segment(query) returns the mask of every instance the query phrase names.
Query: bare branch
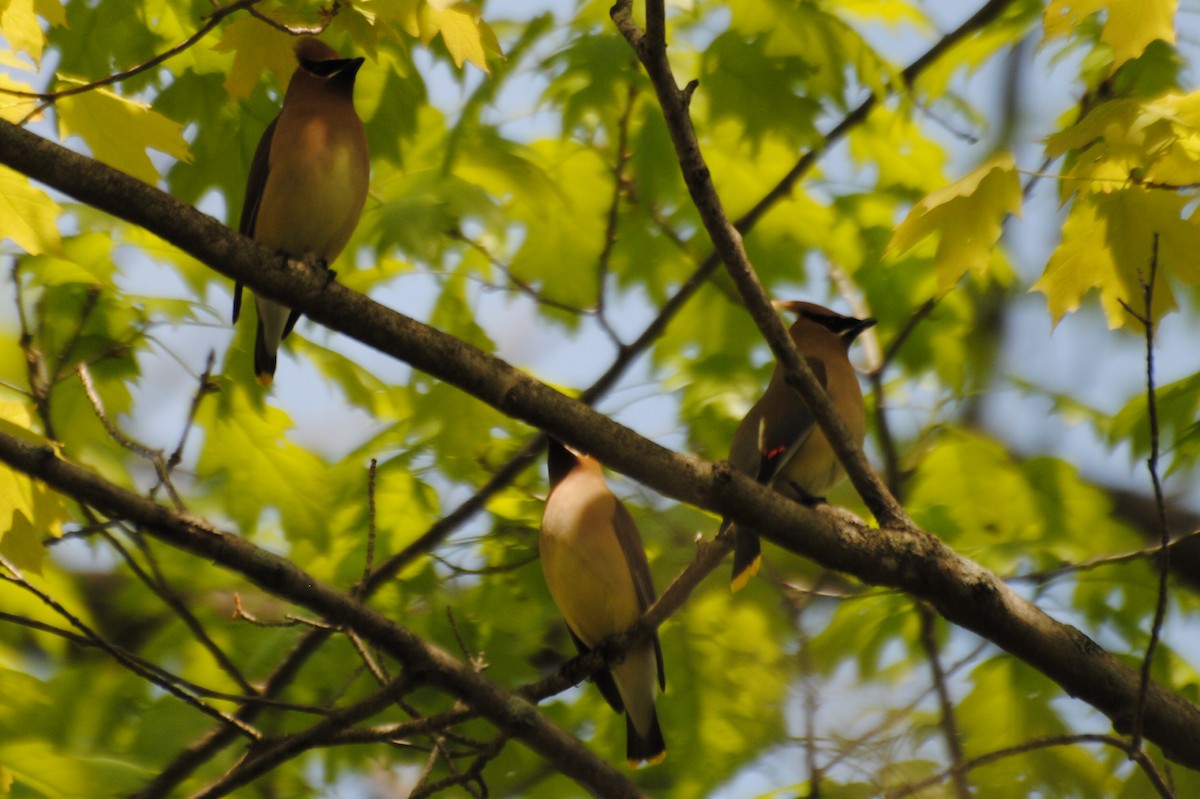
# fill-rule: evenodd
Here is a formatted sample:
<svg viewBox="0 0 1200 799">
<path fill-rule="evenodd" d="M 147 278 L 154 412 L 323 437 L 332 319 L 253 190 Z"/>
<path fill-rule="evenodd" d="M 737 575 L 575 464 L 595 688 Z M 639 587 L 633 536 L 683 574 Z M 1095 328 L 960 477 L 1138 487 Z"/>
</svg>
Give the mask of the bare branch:
<svg viewBox="0 0 1200 799">
<path fill-rule="evenodd" d="M 679 90 L 667 57 L 662 3 L 654 0 L 647 1 L 647 32 L 642 36 L 632 16 L 632 0 L 621 0 L 610 10 L 614 22 L 638 55 L 655 89 L 692 201 L 699 213 L 715 250 L 738 289 L 744 303 L 785 372 L 788 381 L 801 395 L 855 487 L 882 526 L 914 529 L 904 510 L 874 473 L 843 420 L 834 410 L 830 399 L 804 359 L 800 358 L 783 322 L 775 311 L 746 253 L 741 235 L 727 217 L 700 148 L 687 108 L 688 93 Z M 748 521 L 735 512 L 732 517 L 743 524 Z"/>
<path fill-rule="evenodd" d="M 935 634 L 936 614 L 926 603 L 917 603 L 917 609 L 921 625 L 920 640 L 930 666 L 933 686 L 937 697 L 940 710 L 940 723 L 952 766 L 951 770 L 956 796 L 960 799 L 970 799 L 973 795 L 970 785 L 966 777 L 966 770 L 961 767 L 964 761 L 964 756 L 953 704 L 950 696 L 946 673 L 943 668 Z"/>
<path fill-rule="evenodd" d="M 98 80 L 53 92 L 41 93 L 33 93 L 4 89 L 0 89 L 0 93 L 39 100 L 40 104 L 31 111 L 18 123 L 22 126 L 39 115 L 45 109 L 63 97 L 76 95 L 121 82 L 155 67 L 190 48 L 217 26 L 223 19 L 233 13 L 252 6 L 261 0 L 237 0 L 227 6 L 218 8 L 198 30 L 182 42 L 143 63 Z"/>
<path fill-rule="evenodd" d="M 262 737 L 259 732 L 240 721 L 179 688 L 175 680 L 164 679 L 157 669 L 147 668 L 137 658 L 129 657 L 124 650 L 109 643 L 55 599 L 26 580 L 21 571 L 4 556 L 0 554 L 0 565 L 7 574 L 0 573 L 0 580 L 11 583 L 31 594 L 65 620 L 94 645 L 107 653 L 122 666 L 142 678 L 152 683 L 208 716 L 236 729 L 242 734 L 252 739 Z"/>
<path fill-rule="evenodd" d="M 832 569 L 853 573 L 864 581 L 899 588 L 931 602 L 944 617 L 998 643 L 1060 683 L 1071 694 L 1095 705 L 1124 727 L 1132 717 L 1136 680 L 1129 669 L 1077 630 L 1058 623 L 1015 594 L 991 573 L 951 551 L 932 535 L 910 528 L 873 529 L 832 509 L 808 510 L 722 465 L 718 467 L 669 452 L 479 350 L 373 302 L 302 263 L 285 261 L 161 192 L 9 124 L 0 122 L 0 162 L 87 202 L 150 229 L 264 297 L 281 301 L 318 321 L 462 389 L 500 410 L 594 454 L 601 462 L 671 497 L 726 515 L 735 515 L 771 539 Z M 1152 685 L 1146 707 L 1147 735 L 1182 763 L 1200 763 L 1200 710 L 1165 689 Z M 27 471 L 49 481 L 69 468 L 50 453 L 0 434 L 0 457 L 20 461 Z M 115 487 L 70 482 L 56 487 L 75 496 L 113 502 Z M 262 577 L 291 585 L 287 565 Z M 244 552 L 233 560 L 249 568 L 257 558 Z M 304 604 L 317 601 L 296 585 Z M 484 692 L 483 700 L 500 702 L 498 696 Z"/>
<path fill-rule="evenodd" d="M 1140 751 L 1146 699 L 1151 679 L 1152 663 L 1167 610 L 1170 569 L 1170 552 L 1171 540 L 1166 518 L 1164 494 L 1158 471 L 1159 449 L 1160 445 L 1155 376 L 1153 302 L 1158 263 L 1159 234 L 1155 232 L 1148 279 L 1142 280 L 1144 316 L 1140 320 L 1144 327 L 1146 347 L 1146 382 L 1150 451 L 1147 463 L 1155 500 L 1160 541 L 1158 557 L 1158 592 L 1152 629 L 1141 668 L 1139 695 L 1131 731 L 1131 750 Z"/>
</svg>

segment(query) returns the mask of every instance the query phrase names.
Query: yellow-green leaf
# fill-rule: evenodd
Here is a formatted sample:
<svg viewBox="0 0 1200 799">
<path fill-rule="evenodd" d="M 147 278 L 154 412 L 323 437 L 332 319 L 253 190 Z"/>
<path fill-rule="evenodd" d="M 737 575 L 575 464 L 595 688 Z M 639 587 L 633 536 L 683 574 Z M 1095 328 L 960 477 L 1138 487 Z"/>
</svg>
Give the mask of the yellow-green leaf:
<svg viewBox="0 0 1200 799">
<path fill-rule="evenodd" d="M 0 466 L 0 552 L 20 569 L 40 574 L 45 552 L 41 542 L 44 537 L 55 537 L 61 534 L 61 523 L 67 519 L 66 507 L 61 497 L 40 483 L 6 466 Z M 30 443 L 49 444 L 47 440 L 32 431 L 32 414 L 27 406 L 19 402 L 0 399 L 0 430 Z"/>
<path fill-rule="evenodd" d="M 61 0 L 33 0 L 33 6 L 36 14 L 48 22 L 51 26 L 65 26 L 67 21 L 66 16 L 66 11 Z"/>
<path fill-rule="evenodd" d="M 481 17 L 479 8 L 471 3 L 431 0 L 421 11 L 421 38 L 426 45 L 440 33 L 444 43 L 457 66 L 461 68 L 464 62 L 470 62 L 486 73 L 491 74 L 486 62 L 486 49 L 502 55 L 502 51 L 494 33 Z"/>
<path fill-rule="evenodd" d="M 1067 36 L 1089 17 L 1099 12 L 1108 12 L 1100 40 L 1109 45 L 1113 54 L 1112 72 L 1128 61 L 1141 56 L 1147 45 L 1158 39 L 1173 45 L 1176 40 L 1174 22 L 1178 4 L 1177 0 L 1055 0 L 1046 7 L 1043 21 L 1046 39 Z"/>
<path fill-rule="evenodd" d="M 92 90 L 62 98 L 58 103 L 61 138 L 78 134 L 88 145 L 97 159 L 149 183 L 157 182 L 159 175 L 147 154 L 146 149 L 154 149 L 183 161 L 191 161 L 188 145 L 182 134 L 182 127 L 153 110 L 146 104 L 124 98 L 104 89 Z"/>
<path fill-rule="evenodd" d="M 1062 231 L 1062 240 L 1033 289 L 1045 294 L 1054 321 L 1079 307 L 1086 292 L 1097 288 L 1111 328 L 1115 328 L 1132 321 L 1121 302 L 1144 314 L 1143 285 L 1149 278 L 1155 243 L 1158 237 L 1158 270 L 1154 286 L 1152 318 L 1158 319 L 1175 307 L 1167 275 L 1192 285 L 1200 281 L 1200 271 L 1194 256 L 1200 246 L 1200 222 L 1195 215 L 1186 219 L 1182 215 L 1190 200 L 1174 193 L 1150 190 L 1136 186 L 1105 194 L 1082 194 L 1077 197 Z"/>
<path fill-rule="evenodd" d="M 0 240 L 8 238 L 29 254 L 58 253 L 61 249 L 61 241 L 56 221 L 61 209 L 47 194 L 31 185 L 28 177 L 0 165 Z"/>
<path fill-rule="evenodd" d="M 284 533 L 290 540 L 307 539 L 328 543 L 328 531 L 323 519 L 331 503 L 335 486 L 331 484 L 328 464 L 315 454 L 286 439 L 286 433 L 292 422 L 284 411 L 268 406 L 260 406 L 237 385 L 231 384 L 222 390 L 219 401 L 202 405 L 196 421 L 208 432 L 195 469 L 211 489 L 227 492 L 222 511 L 234 520 L 246 535 L 256 530 L 263 513 L 269 508 L 277 508 Z"/>
<path fill-rule="evenodd" d="M 383 0 L 377 3 L 367 1 L 361 5 L 370 8 L 378 13 L 380 22 L 384 25 L 391 24 L 397 26 L 408 35 L 416 38 L 420 36 L 420 11 L 422 4 L 421 0 Z M 360 7 L 360 3 L 355 6 Z"/>
<path fill-rule="evenodd" d="M 265 72 L 272 71 L 283 86 L 296 66 L 292 48 L 292 38 L 252 17 L 246 16 L 222 27 L 222 39 L 212 48 L 218 52 L 234 52 L 234 59 L 224 85 L 231 99 L 237 100 L 247 98 L 261 80 Z"/>
<path fill-rule="evenodd" d="M 45 38 L 37 19 L 34 0 L 8 0 L 0 4 L 0 33 L 10 44 L 14 51 L 27 53 L 35 62 L 40 62 L 45 43 Z"/>
<path fill-rule="evenodd" d="M 907 217 L 896 229 L 888 245 L 888 251 L 897 254 L 907 250 L 934 231 L 940 231 L 941 236 L 936 253 L 936 264 L 940 292 L 948 290 L 970 269 L 985 273 L 1000 235 L 1003 221 L 1010 214 L 1018 214 L 1021 206 L 1021 190 L 1012 156 L 1005 153 L 993 158 L 957 182 L 927 196 L 912 209 Z"/>
<path fill-rule="evenodd" d="M 30 93 L 34 91 L 30 85 L 13 80 L 8 75 L 0 73 L 0 118 L 17 124 L 28 115 L 37 105 L 38 101 L 33 98 L 9 93 L 11 92 Z"/>
</svg>

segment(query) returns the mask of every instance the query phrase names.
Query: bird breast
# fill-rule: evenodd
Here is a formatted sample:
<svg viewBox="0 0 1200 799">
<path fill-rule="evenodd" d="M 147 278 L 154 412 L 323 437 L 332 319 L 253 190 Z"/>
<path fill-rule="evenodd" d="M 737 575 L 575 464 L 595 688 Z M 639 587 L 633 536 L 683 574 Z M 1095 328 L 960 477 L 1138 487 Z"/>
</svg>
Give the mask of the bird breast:
<svg viewBox="0 0 1200 799">
<path fill-rule="evenodd" d="M 267 183 L 264 187 L 254 237 L 267 246 L 284 251 L 297 258 L 311 255 L 331 263 L 346 245 L 356 225 L 366 198 L 369 168 L 362 126 L 351 110 L 350 117 L 354 124 L 347 124 L 344 116 L 335 121 L 328 112 L 286 107 L 272 143 Z M 302 155 L 283 158 L 284 153 Z"/>
<path fill-rule="evenodd" d="M 612 526 L 616 499 L 604 490 L 589 491 L 585 485 L 575 486 L 568 477 L 552 494 L 547 503 L 540 540 L 540 554 L 547 583 L 552 596 L 572 630 L 587 646 L 594 646 L 605 637 L 626 630 L 641 614 L 628 563 Z"/>
</svg>

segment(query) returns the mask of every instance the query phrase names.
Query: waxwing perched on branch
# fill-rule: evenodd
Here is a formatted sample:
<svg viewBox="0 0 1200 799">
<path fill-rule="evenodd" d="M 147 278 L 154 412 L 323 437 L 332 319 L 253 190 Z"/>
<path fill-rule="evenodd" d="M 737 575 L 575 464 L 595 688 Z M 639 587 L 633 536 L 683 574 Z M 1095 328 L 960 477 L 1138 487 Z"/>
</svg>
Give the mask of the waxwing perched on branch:
<svg viewBox="0 0 1200 799">
<path fill-rule="evenodd" d="M 738 470 L 796 500 L 809 505 L 824 501 L 823 494 L 843 479 L 844 471 L 829 443 L 797 390 L 786 382 L 784 371 L 777 364 L 765 392 L 749 411 L 735 431 L 728 459 Z M 865 413 L 862 393 L 847 351 L 857 336 L 876 322 L 845 316 L 813 303 L 793 301 L 776 303 L 776 307 L 798 315 L 789 331 L 795 346 L 829 396 L 832 404 L 860 446 L 865 434 Z M 735 530 L 735 545 L 731 589 L 738 592 L 757 571 L 761 562 L 759 535 L 738 525 Z M 722 531 L 734 523 L 728 518 L 722 522 Z"/>
<path fill-rule="evenodd" d="M 287 89 L 281 111 L 266 129 L 255 152 L 247 184 L 239 231 L 265 246 L 297 259 L 314 258 L 328 267 L 342 251 L 358 223 L 366 199 L 369 176 L 369 155 L 365 131 L 352 103 L 355 78 L 363 58 L 345 59 L 318 39 L 307 37 L 299 39 L 294 49 L 298 62 Z M 300 314 L 272 300 L 255 296 L 258 315 L 254 359 L 255 376 L 264 387 L 272 383 L 280 343 L 291 332 Z M 235 285 L 233 319 L 236 323 L 241 307 L 242 284 Z"/>
<path fill-rule="evenodd" d="M 596 459 L 574 452 L 551 438 L 548 443 L 548 467 L 551 486 L 544 513 L 540 538 L 540 558 L 548 586 L 581 655 L 588 652 L 606 638 L 626 630 L 636 622 L 655 598 L 649 566 L 635 522 L 627 509 L 610 491 Z M 654 764 L 665 758 L 666 750 L 655 707 L 656 690 L 665 687 L 662 653 L 656 634 L 626 652 L 623 662 L 595 675 L 594 681 L 614 711 L 626 713 L 627 759 L 632 768 L 644 761 Z"/>
</svg>

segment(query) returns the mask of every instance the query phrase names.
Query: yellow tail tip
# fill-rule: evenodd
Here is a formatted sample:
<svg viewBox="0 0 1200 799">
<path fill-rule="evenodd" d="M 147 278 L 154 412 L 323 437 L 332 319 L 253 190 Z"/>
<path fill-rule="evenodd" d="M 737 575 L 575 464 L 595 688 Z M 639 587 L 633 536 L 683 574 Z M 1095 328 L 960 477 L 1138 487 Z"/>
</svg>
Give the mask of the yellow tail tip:
<svg viewBox="0 0 1200 799">
<path fill-rule="evenodd" d="M 658 765 L 664 761 L 667 754 L 665 749 L 659 753 L 642 761 L 631 759 L 627 760 L 627 764 L 630 769 L 638 769 L 643 763 L 648 766 Z"/>
<path fill-rule="evenodd" d="M 745 569 L 734 575 L 730 583 L 731 593 L 736 593 L 743 589 L 748 583 L 751 578 L 757 575 L 761 566 L 761 556 L 757 556 Z"/>
<path fill-rule="evenodd" d="M 265 388 L 269 388 L 273 383 L 273 375 L 269 373 L 263 373 L 261 374 L 256 374 L 256 379 L 259 384 Z"/>
</svg>

